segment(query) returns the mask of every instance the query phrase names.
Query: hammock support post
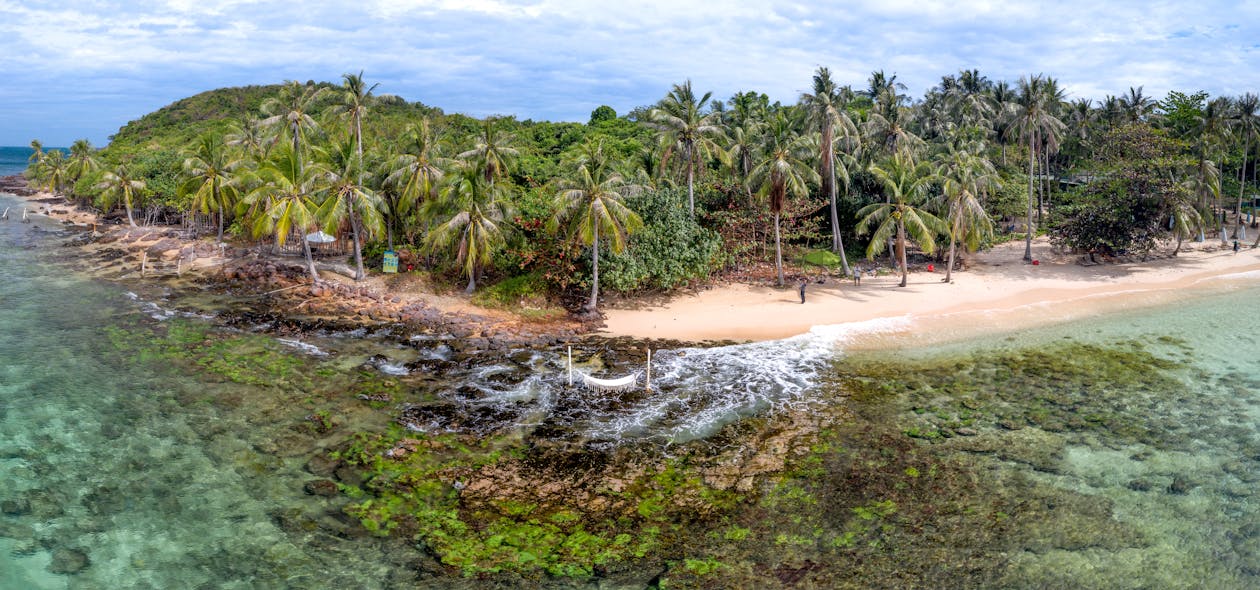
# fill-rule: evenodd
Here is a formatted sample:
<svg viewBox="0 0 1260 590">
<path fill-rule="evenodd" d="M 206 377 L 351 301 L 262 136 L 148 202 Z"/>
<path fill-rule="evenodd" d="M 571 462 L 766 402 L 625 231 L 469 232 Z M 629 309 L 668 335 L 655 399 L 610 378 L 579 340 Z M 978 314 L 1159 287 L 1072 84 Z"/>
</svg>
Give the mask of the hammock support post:
<svg viewBox="0 0 1260 590">
<path fill-rule="evenodd" d="M 651 350 L 649 346 L 647 349 L 647 358 L 645 378 L 645 391 L 650 393 L 651 389 Z"/>
<path fill-rule="evenodd" d="M 572 348 L 570 345 L 568 348 L 568 383 L 571 388 L 573 384 L 572 354 Z"/>
</svg>

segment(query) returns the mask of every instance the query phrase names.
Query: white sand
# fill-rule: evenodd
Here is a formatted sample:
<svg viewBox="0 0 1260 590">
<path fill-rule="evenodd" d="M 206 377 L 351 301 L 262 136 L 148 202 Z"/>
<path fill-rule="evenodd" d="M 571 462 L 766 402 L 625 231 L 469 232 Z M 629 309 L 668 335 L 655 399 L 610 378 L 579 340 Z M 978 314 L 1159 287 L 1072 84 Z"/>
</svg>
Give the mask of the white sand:
<svg viewBox="0 0 1260 590">
<path fill-rule="evenodd" d="M 1023 262 L 1024 240 L 1004 244 L 971 257 L 969 270 L 953 273 L 953 284 L 942 283 L 943 271 L 911 273 L 906 288 L 898 287 L 899 273 L 863 278 L 859 287 L 846 279 L 829 278 L 825 284 L 809 284 L 806 304 L 801 304 L 794 283 L 782 289 L 735 284 L 721 286 L 692 295 L 674 297 L 662 306 L 642 309 L 606 309 L 606 335 L 688 340 L 763 340 L 783 338 L 807 332 L 812 326 L 842 324 L 884 318 L 907 318 L 913 326 L 931 325 L 931 338 L 949 338 L 979 332 L 1059 321 L 1119 308 L 1160 303 L 1210 287 L 1212 278 L 1260 270 L 1260 249 L 1252 250 L 1247 243 L 1237 255 L 1214 239 L 1202 244 L 1185 243 L 1178 257 L 1130 263 L 1083 266 L 1075 263 L 1079 256 L 1058 255 L 1043 237 L 1033 243 L 1033 255 L 1039 266 Z"/>
</svg>

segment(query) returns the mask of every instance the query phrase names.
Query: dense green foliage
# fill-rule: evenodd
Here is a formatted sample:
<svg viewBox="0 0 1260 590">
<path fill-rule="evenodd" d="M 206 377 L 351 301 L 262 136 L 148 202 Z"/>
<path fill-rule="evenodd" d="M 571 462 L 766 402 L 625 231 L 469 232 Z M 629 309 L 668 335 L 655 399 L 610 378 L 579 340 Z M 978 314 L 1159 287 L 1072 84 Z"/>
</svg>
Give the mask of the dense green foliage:
<svg viewBox="0 0 1260 590">
<path fill-rule="evenodd" d="M 772 103 L 764 93 L 740 91 L 724 101 L 685 82 L 672 86 L 657 104 L 638 107 L 621 117 L 608 105 L 593 109 L 587 123 L 467 117 L 380 93 L 360 75 L 345 75 L 341 84 L 311 82 L 212 90 L 179 101 L 124 126 L 101 151 L 80 140 L 67 152 L 37 148 L 29 175 L 42 185 L 99 208 L 131 206 L 141 223 L 176 219 L 194 209 L 244 238 L 264 239 L 285 226 L 259 218 L 283 214 L 256 196 L 270 180 L 259 173 L 279 144 L 290 145 L 298 168 L 316 167 L 300 188 L 313 212 L 290 231 L 328 230 L 371 252 L 386 247 L 419 249 L 423 268 L 475 287 L 533 272 L 555 295 L 590 290 L 589 308 L 595 306 L 600 282 L 617 291 L 666 289 L 708 278 L 728 264 L 775 262 L 800 260 L 801 253 L 826 242 L 841 259 L 839 272 L 849 272 L 847 255 L 884 256 L 883 238 L 895 237 L 897 261 L 908 247 L 930 253 L 934 244 L 983 248 L 998 235 L 1049 233 L 1059 244 L 1090 252 L 1145 251 L 1201 233 L 1242 230 L 1236 213 L 1256 175 L 1255 152 L 1260 145 L 1260 99 L 1250 93 L 1234 98 L 1175 91 L 1159 102 L 1135 87 L 1119 97 L 1069 102 L 1055 78 L 1039 75 L 995 83 L 972 69 L 944 77 L 919 100 L 911 100 L 894 75 L 874 71 L 864 85 L 844 85 L 821 67 L 797 104 Z M 221 145 L 222 184 L 205 191 L 181 190 L 206 169 L 198 163 L 197 146 Z M 894 205 L 893 185 L 878 174 L 896 167 L 919 171 L 914 197 Z M 594 171 L 589 189 L 617 185 L 609 206 L 560 198 Z M 476 199 L 457 198 L 454 185 L 474 173 L 484 177 Z M 122 166 L 133 185 L 122 200 L 105 180 Z M 588 221 L 613 224 L 579 231 L 572 225 L 580 208 Z M 602 278 L 598 268 L 607 238 L 619 246 L 625 237 L 625 252 L 606 252 Z M 940 223 L 901 223 L 906 216 Z M 867 217 L 867 236 L 856 231 Z M 601 165 L 590 161 L 596 145 Z"/>
</svg>

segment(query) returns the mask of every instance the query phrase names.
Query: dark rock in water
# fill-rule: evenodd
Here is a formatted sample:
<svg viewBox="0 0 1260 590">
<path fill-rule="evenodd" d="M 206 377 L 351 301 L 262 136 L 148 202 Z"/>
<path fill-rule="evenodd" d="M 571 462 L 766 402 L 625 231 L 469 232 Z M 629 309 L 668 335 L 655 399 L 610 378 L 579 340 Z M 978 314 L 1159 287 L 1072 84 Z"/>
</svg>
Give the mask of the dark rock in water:
<svg viewBox="0 0 1260 590">
<path fill-rule="evenodd" d="M 340 463 L 340 462 L 329 457 L 326 453 L 321 451 L 310 458 L 306 465 L 306 470 L 313 475 L 321 477 L 331 477 Z"/>
<path fill-rule="evenodd" d="M 1132 490 L 1145 492 L 1152 489 L 1153 485 L 1150 481 L 1139 478 L 1130 481 L 1127 487 Z"/>
<path fill-rule="evenodd" d="M 309 481 L 304 486 L 304 491 L 309 495 L 328 497 L 339 495 L 339 489 L 337 484 L 331 480 L 327 479 L 318 479 Z"/>
<path fill-rule="evenodd" d="M 1166 490 L 1172 494 L 1185 494 L 1198 485 L 1182 475 L 1176 475 L 1171 483 Z"/>
<path fill-rule="evenodd" d="M 34 534 L 33 528 L 28 525 L 5 519 L 0 521 L 0 537 L 13 539 L 21 541 L 28 540 L 32 538 Z"/>
<path fill-rule="evenodd" d="M 18 498 L 14 499 L 7 499 L 0 503 L 0 512 L 10 516 L 19 516 L 27 514 L 31 511 L 30 501 L 26 498 Z"/>
<path fill-rule="evenodd" d="M 342 464 L 336 468 L 334 475 L 337 480 L 349 486 L 359 486 L 363 484 L 364 480 L 362 474 L 354 468 L 348 465 Z"/>
<path fill-rule="evenodd" d="M 954 430 L 954 433 L 960 436 L 975 436 L 979 433 L 975 430 L 970 428 L 963 427 L 965 428 L 959 428 Z"/>
<path fill-rule="evenodd" d="M 77 574 L 89 567 L 91 563 L 87 555 L 83 550 L 62 547 L 53 551 L 51 562 L 47 568 L 49 572 L 56 574 L 66 574 L 70 575 Z"/>
</svg>

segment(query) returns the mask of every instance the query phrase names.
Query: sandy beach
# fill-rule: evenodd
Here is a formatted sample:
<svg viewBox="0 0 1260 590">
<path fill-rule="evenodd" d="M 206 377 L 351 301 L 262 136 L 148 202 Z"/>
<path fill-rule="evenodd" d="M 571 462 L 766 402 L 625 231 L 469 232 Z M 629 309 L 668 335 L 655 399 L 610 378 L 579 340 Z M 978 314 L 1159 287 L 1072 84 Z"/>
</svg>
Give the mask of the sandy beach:
<svg viewBox="0 0 1260 590">
<path fill-rule="evenodd" d="M 1140 305 L 1152 305 L 1213 288 L 1213 279 L 1260 270 L 1260 250 L 1244 245 L 1238 254 L 1215 239 L 1201 244 L 1186 242 L 1177 257 L 1156 256 L 1149 260 L 1084 266 L 1077 263 L 1081 256 L 1058 254 L 1044 237 L 1033 243 L 1034 265 L 1023 262 L 1024 240 L 1009 242 L 970 256 L 968 270 L 953 273 L 953 283 L 943 283 L 943 270 L 911 272 L 906 287 L 898 287 L 900 275 L 886 270 L 878 277 L 865 276 L 857 286 L 850 280 L 827 277 L 824 283 L 812 282 L 807 287 L 807 302 L 801 305 L 795 282 L 782 289 L 729 283 L 691 295 L 675 296 L 662 306 L 606 309 L 606 335 L 689 340 L 764 340 L 784 338 L 808 332 L 812 327 L 892 320 L 880 338 L 913 336 L 915 340 L 957 338 L 984 331 L 1011 329 L 1059 321 Z M 930 325 L 932 330 L 910 329 Z"/>
</svg>

